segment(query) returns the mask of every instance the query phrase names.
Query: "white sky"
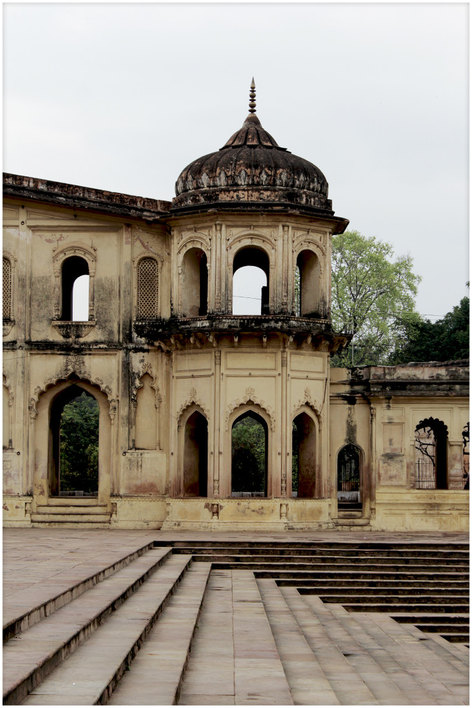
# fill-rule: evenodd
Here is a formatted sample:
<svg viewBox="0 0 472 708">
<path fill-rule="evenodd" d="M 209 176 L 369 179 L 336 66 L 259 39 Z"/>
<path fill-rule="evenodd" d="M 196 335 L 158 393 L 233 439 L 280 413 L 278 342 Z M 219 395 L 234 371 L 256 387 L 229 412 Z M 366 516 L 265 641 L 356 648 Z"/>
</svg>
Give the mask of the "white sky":
<svg viewBox="0 0 472 708">
<path fill-rule="evenodd" d="M 336 214 L 350 219 L 350 228 L 392 243 L 397 255 L 412 254 L 415 272 L 423 277 L 416 303 L 419 313 L 442 316 L 467 293 L 468 263 L 468 4 L 379 4 L 310 3 L 304 4 L 85 4 L 4 4 L 4 171 L 139 195 L 171 200 L 179 172 L 195 158 L 220 148 L 247 116 L 249 82 L 254 74 L 257 90 L 257 113 L 262 123 L 282 147 L 315 163 L 327 177 Z"/>
</svg>

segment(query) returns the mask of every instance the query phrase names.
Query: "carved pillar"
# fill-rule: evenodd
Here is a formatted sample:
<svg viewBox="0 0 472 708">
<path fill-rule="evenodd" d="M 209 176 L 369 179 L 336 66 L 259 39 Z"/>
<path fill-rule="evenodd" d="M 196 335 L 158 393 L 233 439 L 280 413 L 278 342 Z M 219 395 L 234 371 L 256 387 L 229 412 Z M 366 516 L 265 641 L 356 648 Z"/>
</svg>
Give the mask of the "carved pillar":
<svg viewBox="0 0 472 708">
<path fill-rule="evenodd" d="M 214 418 L 214 429 L 213 482 L 213 496 L 219 496 L 220 461 L 222 461 L 221 446 L 221 428 L 220 424 L 221 410 L 221 350 L 215 350 L 215 362 L 214 409 L 215 413 Z"/>
<path fill-rule="evenodd" d="M 287 439 L 289 427 L 287 419 L 287 351 L 282 349 L 281 354 L 281 490 L 280 492 L 282 497 L 287 497 L 287 471 L 289 463 L 289 455 L 287 443 Z"/>
<path fill-rule="evenodd" d="M 289 255 L 290 251 L 289 236 L 289 229 L 288 225 L 283 225 L 282 232 L 282 255 L 281 262 L 282 284 L 282 310 L 286 313 L 288 306 L 288 293 L 289 271 L 289 263 L 290 259 Z"/>
<path fill-rule="evenodd" d="M 216 234 L 214 246 L 214 270 L 213 274 L 215 293 L 215 302 L 214 304 L 216 312 L 221 312 L 222 308 L 221 297 L 221 280 L 224 275 L 222 267 L 221 257 L 223 236 L 222 233 L 222 224 L 218 221 L 216 224 Z"/>
</svg>

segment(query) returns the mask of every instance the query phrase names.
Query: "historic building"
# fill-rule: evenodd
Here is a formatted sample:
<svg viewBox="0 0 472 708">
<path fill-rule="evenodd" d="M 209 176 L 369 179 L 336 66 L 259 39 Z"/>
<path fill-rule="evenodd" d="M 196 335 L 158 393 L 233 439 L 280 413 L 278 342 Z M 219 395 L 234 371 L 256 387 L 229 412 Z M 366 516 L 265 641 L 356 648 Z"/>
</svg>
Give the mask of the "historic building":
<svg viewBox="0 0 472 708">
<path fill-rule="evenodd" d="M 131 528 L 298 529 L 339 528 L 393 530 L 464 530 L 468 524 L 468 362 L 416 364 L 400 367 L 367 367 L 354 370 L 330 369 L 330 355 L 346 344 L 348 338 L 334 333 L 330 324 L 331 236 L 344 231 L 349 221 L 334 214 L 324 174 L 314 165 L 279 146 L 255 115 L 255 90 L 251 89 L 249 116 L 221 149 L 194 161 L 177 178 L 175 199 L 167 202 L 9 174 L 4 176 L 3 326 L 4 341 L 3 416 L 4 523 L 8 525 L 75 524 Z M 83 394 L 97 412 L 96 480 L 87 486 L 66 474 L 61 435 L 65 409 Z M 233 313 L 233 281 L 238 271 L 248 265 L 258 268 L 264 280 L 258 316 Z M 84 278 L 88 292 L 88 316 L 75 314 L 74 289 Z"/>
</svg>

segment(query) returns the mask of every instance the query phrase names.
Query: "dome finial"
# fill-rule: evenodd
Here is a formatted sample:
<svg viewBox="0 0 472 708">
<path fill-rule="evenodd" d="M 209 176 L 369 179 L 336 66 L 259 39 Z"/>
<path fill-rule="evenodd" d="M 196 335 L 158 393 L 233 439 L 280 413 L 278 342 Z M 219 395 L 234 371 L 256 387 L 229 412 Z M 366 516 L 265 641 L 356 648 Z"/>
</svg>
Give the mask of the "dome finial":
<svg viewBox="0 0 472 708">
<path fill-rule="evenodd" d="M 256 94 L 254 78 L 253 76 L 250 88 L 249 112 L 250 113 L 252 114 L 256 112 L 256 102 L 255 98 Z"/>
</svg>

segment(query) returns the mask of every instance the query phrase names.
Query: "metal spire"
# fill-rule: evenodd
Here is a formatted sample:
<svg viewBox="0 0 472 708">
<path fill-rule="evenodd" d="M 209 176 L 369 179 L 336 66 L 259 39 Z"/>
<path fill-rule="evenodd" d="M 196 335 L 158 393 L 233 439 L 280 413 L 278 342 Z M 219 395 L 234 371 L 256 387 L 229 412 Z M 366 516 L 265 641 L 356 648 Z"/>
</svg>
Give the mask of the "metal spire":
<svg viewBox="0 0 472 708">
<path fill-rule="evenodd" d="M 256 112 L 256 99 L 255 101 L 256 94 L 254 78 L 253 76 L 250 88 L 249 105 L 249 113 L 253 114 L 254 113 Z"/>
</svg>

